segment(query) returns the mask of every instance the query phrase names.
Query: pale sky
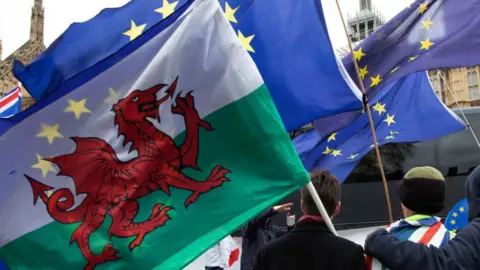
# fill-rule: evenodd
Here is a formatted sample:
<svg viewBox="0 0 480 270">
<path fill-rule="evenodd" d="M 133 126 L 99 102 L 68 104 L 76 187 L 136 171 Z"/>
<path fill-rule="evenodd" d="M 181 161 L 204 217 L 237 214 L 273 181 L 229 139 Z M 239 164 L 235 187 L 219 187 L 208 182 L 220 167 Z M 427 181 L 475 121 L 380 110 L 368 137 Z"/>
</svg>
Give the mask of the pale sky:
<svg viewBox="0 0 480 270">
<path fill-rule="evenodd" d="M 48 47 L 60 34 L 64 32 L 71 23 L 84 21 L 90 19 L 100 12 L 103 8 L 122 6 L 130 0 L 43 0 L 45 11 L 45 45 Z M 30 23 L 31 10 L 34 0 L 0 0 L 0 38 L 3 42 L 3 53 L 1 59 L 5 58 L 28 40 Z M 331 39 L 335 48 L 345 46 L 347 42 L 336 5 L 334 0 L 321 0 L 323 5 Z M 409 4 L 413 0 L 373 0 L 373 4 L 375 8 L 382 12 L 387 21 L 394 16 Z M 359 7 L 358 0 L 339 0 L 345 17 L 347 13 L 353 14 Z M 141 0 L 144 1 L 157 1 L 161 4 L 162 0 Z M 269 1 L 281 1 L 279 0 L 266 0 Z"/>
</svg>

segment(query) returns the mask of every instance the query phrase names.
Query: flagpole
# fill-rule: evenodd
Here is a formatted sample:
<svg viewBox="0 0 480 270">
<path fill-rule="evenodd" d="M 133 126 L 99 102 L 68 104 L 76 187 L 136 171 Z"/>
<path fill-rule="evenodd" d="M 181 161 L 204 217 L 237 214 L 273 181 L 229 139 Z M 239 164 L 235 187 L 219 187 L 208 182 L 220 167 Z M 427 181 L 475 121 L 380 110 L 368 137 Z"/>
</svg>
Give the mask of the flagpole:
<svg viewBox="0 0 480 270">
<path fill-rule="evenodd" d="M 308 184 L 307 183 L 307 188 L 319 211 L 324 222 L 329 229 L 334 235 L 338 236 L 338 235 L 328 214 L 312 182 L 310 180 Z"/>
<path fill-rule="evenodd" d="M 363 82 L 360 73 L 359 69 L 358 64 L 354 56 L 354 52 L 353 48 L 352 43 L 348 34 L 347 26 L 346 26 L 339 2 L 339 0 L 336 0 L 336 4 L 341 18 L 345 33 L 347 38 L 355 69 L 358 79 L 361 90 L 363 94 L 363 104 L 368 116 L 371 130 L 372 136 L 374 143 L 376 155 L 384 187 L 387 204 L 390 223 L 393 223 L 393 219 L 391 203 L 388 187 L 384 170 L 381 158 L 378 144 L 375 130 L 375 126 L 373 120 L 370 108 L 368 105 L 368 100 Z"/>
</svg>

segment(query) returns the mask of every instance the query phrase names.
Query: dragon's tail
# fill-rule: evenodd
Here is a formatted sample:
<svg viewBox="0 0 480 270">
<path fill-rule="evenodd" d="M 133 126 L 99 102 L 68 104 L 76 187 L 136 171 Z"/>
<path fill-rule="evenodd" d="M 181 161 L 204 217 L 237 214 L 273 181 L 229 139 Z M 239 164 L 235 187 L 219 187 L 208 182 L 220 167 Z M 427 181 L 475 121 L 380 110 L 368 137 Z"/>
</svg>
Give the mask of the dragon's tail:
<svg viewBox="0 0 480 270">
<path fill-rule="evenodd" d="M 56 221 L 69 224 L 78 222 L 84 219 L 87 208 L 89 197 L 85 198 L 83 202 L 78 206 L 72 210 L 68 210 L 74 205 L 74 196 L 70 189 L 66 188 L 59 189 L 54 192 L 49 196 L 46 194 L 50 192 L 55 188 L 46 185 L 34 179 L 27 175 L 25 175 L 32 187 L 35 205 L 39 197 L 47 206 L 47 210 L 51 217 L 55 219 Z"/>
</svg>

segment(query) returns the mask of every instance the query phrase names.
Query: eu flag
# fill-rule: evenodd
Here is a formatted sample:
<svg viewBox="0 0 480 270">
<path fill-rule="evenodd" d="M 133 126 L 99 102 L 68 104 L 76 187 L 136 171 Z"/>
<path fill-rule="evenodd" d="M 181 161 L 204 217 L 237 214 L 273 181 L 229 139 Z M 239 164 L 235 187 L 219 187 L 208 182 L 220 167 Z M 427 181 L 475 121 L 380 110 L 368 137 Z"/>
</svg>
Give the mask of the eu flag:
<svg viewBox="0 0 480 270">
<path fill-rule="evenodd" d="M 449 230 L 456 232 L 460 230 L 465 227 L 468 223 L 468 202 L 466 198 L 464 198 L 455 204 L 455 205 L 450 211 L 445 221 L 445 227 Z"/>
<path fill-rule="evenodd" d="M 370 99 L 386 85 L 408 74 L 419 71 L 442 68 L 471 66 L 480 64 L 480 55 L 477 50 L 480 46 L 480 15 L 480 0 L 423 0 L 414 2 L 355 48 L 354 56 L 359 65 L 361 76 Z M 357 79 L 351 55 L 347 55 L 343 61 L 352 78 Z"/>
<path fill-rule="evenodd" d="M 329 37 L 323 12 L 321 1 L 315 0 L 306 0 L 302 1 L 292 0 L 275 1 L 263 0 L 219 0 L 228 18 L 242 43 L 255 62 L 263 77 L 287 130 L 294 130 L 316 119 L 349 110 L 361 108 L 360 92 L 348 75 L 342 63 L 335 57 Z"/>
<path fill-rule="evenodd" d="M 389 143 L 399 143 L 425 141 L 465 129 L 465 125 L 457 116 L 442 104 L 433 91 L 426 72 L 419 72 L 403 78 L 385 87 L 370 103 L 379 146 Z M 365 154 L 372 150 L 374 146 L 368 118 L 366 113 L 358 112 L 358 117 L 341 129 L 327 136 L 321 136 L 315 129 L 294 139 L 294 145 L 303 162 L 305 168 L 309 171 L 316 169 L 328 169 L 343 182 Z"/>
<path fill-rule="evenodd" d="M 104 59 L 115 53 L 160 21 L 171 15 L 174 11 L 182 6 L 187 1 L 183 0 L 179 5 L 179 1 L 171 0 L 148 1 L 134 0 L 119 8 L 106 8 L 93 18 L 85 22 L 73 24 L 30 64 L 26 67 L 19 61 L 14 62 L 13 74 L 21 81 L 25 88 L 36 101 L 56 90 L 64 83 L 79 73 L 90 68 Z"/>
</svg>

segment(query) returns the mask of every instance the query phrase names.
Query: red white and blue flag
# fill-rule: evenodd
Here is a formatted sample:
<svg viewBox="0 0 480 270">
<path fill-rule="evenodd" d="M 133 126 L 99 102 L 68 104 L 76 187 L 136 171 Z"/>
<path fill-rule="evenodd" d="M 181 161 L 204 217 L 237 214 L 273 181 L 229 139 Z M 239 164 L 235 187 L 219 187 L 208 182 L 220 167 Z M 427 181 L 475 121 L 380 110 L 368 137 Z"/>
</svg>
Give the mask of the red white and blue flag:
<svg viewBox="0 0 480 270">
<path fill-rule="evenodd" d="M 17 87 L 11 91 L 4 96 L 0 98 L 0 118 L 4 118 L 12 116 L 20 112 L 21 112 L 22 105 L 21 88 Z"/>
</svg>

